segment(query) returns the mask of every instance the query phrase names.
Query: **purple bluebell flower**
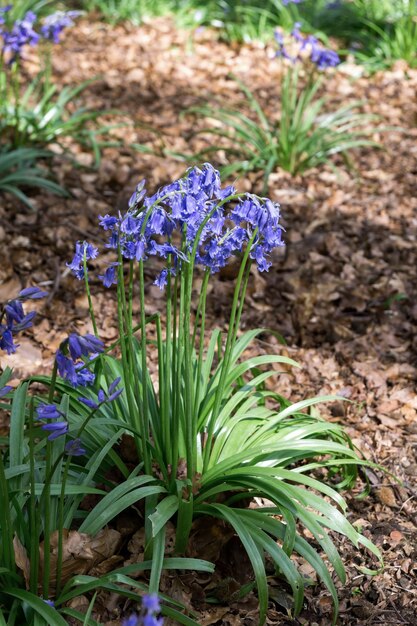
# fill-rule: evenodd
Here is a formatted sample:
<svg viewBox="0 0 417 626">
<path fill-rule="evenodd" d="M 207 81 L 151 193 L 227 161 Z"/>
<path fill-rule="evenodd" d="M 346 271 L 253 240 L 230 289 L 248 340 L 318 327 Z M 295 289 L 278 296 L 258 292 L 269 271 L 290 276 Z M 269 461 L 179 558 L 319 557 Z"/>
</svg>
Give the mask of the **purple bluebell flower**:
<svg viewBox="0 0 417 626">
<path fill-rule="evenodd" d="M 133 209 L 137 207 L 145 196 L 146 195 L 146 191 L 145 187 L 146 183 L 146 180 L 142 180 L 137 186 L 130 199 L 128 205 L 129 209 Z"/>
<path fill-rule="evenodd" d="M 99 216 L 99 223 L 103 230 L 112 230 L 119 222 L 118 218 L 107 214 L 104 216 Z"/>
<path fill-rule="evenodd" d="M 36 316 L 36 312 L 31 312 L 25 315 L 23 309 L 21 302 L 18 300 L 13 300 L 5 305 L 4 309 L 6 313 L 6 317 L 7 325 L 10 330 L 15 333 L 28 328 L 32 326 L 32 322 L 35 316 Z"/>
<path fill-rule="evenodd" d="M 301 61 L 306 57 L 320 70 L 324 70 L 330 67 L 335 67 L 340 63 L 340 59 L 336 52 L 329 49 L 323 48 L 321 44 L 317 38 L 311 35 L 304 37 L 301 32 L 301 24 L 296 21 L 290 34 L 294 41 L 298 44 L 298 48 L 295 54 L 291 54 L 287 49 L 285 45 L 285 41 L 282 33 L 278 29 L 275 33 L 275 39 L 278 44 L 278 50 L 276 55 L 287 59 L 294 63 Z"/>
<path fill-rule="evenodd" d="M 50 433 L 47 437 L 49 441 L 53 441 L 59 437 L 65 435 L 68 431 L 68 422 L 54 422 L 52 423 L 48 423 L 41 426 L 41 429 Z"/>
<path fill-rule="evenodd" d="M 9 392 L 13 390 L 13 387 L 7 385 L 1 388 L 0 389 L 0 398 L 5 397 Z"/>
<path fill-rule="evenodd" d="M 200 167 L 189 168 L 184 177 L 161 188 L 151 196 L 144 196 L 144 183 L 140 183 L 131 199 L 127 212 L 117 217 L 106 215 L 99 218 L 101 227 L 108 233 L 107 248 L 118 250 L 123 258 L 132 261 L 146 261 L 150 255 L 165 259 L 170 258 L 169 263 L 162 268 L 154 283 L 163 289 L 169 275 L 181 270 L 182 263 L 188 262 L 197 238 L 196 263 L 208 267 L 212 273 L 226 265 L 232 256 L 239 253 L 257 228 L 256 246 L 263 245 L 262 252 L 253 250 L 252 257 L 259 260 L 258 267 L 264 271 L 270 266 L 265 259 L 276 246 L 283 245 L 279 223 L 279 206 L 268 200 L 245 193 L 232 208 L 227 201 L 235 198 L 237 192 L 233 186 L 222 187 L 219 173 L 209 162 Z M 117 263 L 111 263 L 100 277 L 106 287 L 117 283 Z M 82 274 L 81 259 L 84 252 L 78 249 L 70 268 Z"/>
<path fill-rule="evenodd" d="M 143 596 L 142 602 L 142 606 L 149 612 L 158 613 L 161 611 L 161 607 L 158 595 L 156 594 L 147 594 Z"/>
<path fill-rule="evenodd" d="M 0 349 L 4 351 L 9 355 L 15 353 L 18 346 L 19 345 L 14 343 L 14 342 L 12 333 L 10 329 L 3 325 L 0 325 Z"/>
<path fill-rule="evenodd" d="M 11 55 L 9 62 L 9 64 L 14 63 L 21 54 L 25 45 L 36 45 L 40 38 L 38 33 L 34 30 L 33 26 L 37 19 L 36 15 L 32 11 L 28 11 L 22 19 L 15 22 L 11 31 L 2 31 L 3 45 L 3 53 Z"/>
<path fill-rule="evenodd" d="M 13 336 L 24 330 L 32 326 L 33 320 L 36 315 L 35 310 L 26 314 L 21 303 L 28 299 L 37 299 L 45 295 L 37 288 L 33 287 L 22 290 L 16 298 L 7 302 L 7 304 L 0 311 L 0 322 L 5 317 L 5 323 L 0 323 L 0 349 L 10 354 L 14 353 L 19 345 L 14 343 Z"/>
<path fill-rule="evenodd" d="M 80 438 L 76 438 L 67 442 L 65 446 L 65 452 L 70 456 L 82 456 L 86 454 L 86 450 L 82 447 Z"/>
<path fill-rule="evenodd" d="M 340 62 L 340 58 L 336 52 L 332 50 L 328 49 L 324 49 L 319 52 L 314 61 L 318 69 L 323 70 L 329 67 L 336 67 Z"/>
<path fill-rule="evenodd" d="M 104 348 L 104 344 L 100 339 L 89 333 L 83 336 L 74 333 L 70 333 L 68 340 L 68 346 L 71 357 L 75 361 L 83 356 L 87 357 L 91 355 L 103 352 Z"/>
<path fill-rule="evenodd" d="M 103 275 L 99 275 L 98 278 L 102 280 L 103 284 L 107 289 L 118 282 L 117 275 L 117 269 L 118 263 L 113 261 L 105 270 Z"/>
<path fill-rule="evenodd" d="M 36 287 L 27 287 L 19 292 L 18 296 L 18 300 L 25 301 L 29 299 L 40 299 L 45 297 L 49 294 L 48 293 L 41 290 L 40 288 Z"/>
<path fill-rule="evenodd" d="M 56 360 L 58 372 L 61 377 L 67 380 L 71 384 L 75 386 L 77 385 L 77 375 L 74 364 L 71 358 L 65 356 L 61 349 L 58 349 L 56 356 Z"/>
<path fill-rule="evenodd" d="M 54 608 L 55 606 L 55 602 L 52 600 L 41 598 L 45 603 L 46 604 L 50 605 L 49 606 Z"/>
<path fill-rule="evenodd" d="M 75 381 L 72 385 L 76 387 L 78 386 L 82 386 L 86 387 L 92 385 L 95 381 L 95 377 L 94 373 L 89 370 L 83 363 L 77 363 L 75 366 Z"/>
<path fill-rule="evenodd" d="M 57 11 L 44 19 L 41 29 L 41 33 L 44 38 L 55 43 L 59 43 L 61 33 L 66 28 L 74 25 L 74 19 L 80 16 L 83 12 L 79 11 Z"/>
<path fill-rule="evenodd" d="M 63 412 L 54 404 L 41 403 L 36 407 L 36 412 L 37 416 L 36 419 L 57 419 L 65 416 Z"/>
<path fill-rule="evenodd" d="M 168 275 L 168 271 L 167 269 L 163 269 L 158 275 L 155 280 L 153 284 L 159 287 L 160 290 L 163 290 L 167 284 Z"/>
<path fill-rule="evenodd" d="M 65 420 L 63 421 L 53 421 L 41 426 L 42 430 L 50 432 L 47 439 L 51 441 L 67 433 L 68 429 L 68 424 L 65 418 L 65 414 L 57 407 L 53 404 L 40 403 L 36 409 L 37 419 L 40 420 Z"/>
<path fill-rule="evenodd" d="M 87 261 L 91 259 L 95 259 L 98 255 L 98 249 L 91 244 L 85 241 L 80 241 L 76 243 L 75 254 L 71 262 L 66 264 L 72 271 L 75 276 L 80 280 L 84 278 L 84 256 Z"/>
</svg>

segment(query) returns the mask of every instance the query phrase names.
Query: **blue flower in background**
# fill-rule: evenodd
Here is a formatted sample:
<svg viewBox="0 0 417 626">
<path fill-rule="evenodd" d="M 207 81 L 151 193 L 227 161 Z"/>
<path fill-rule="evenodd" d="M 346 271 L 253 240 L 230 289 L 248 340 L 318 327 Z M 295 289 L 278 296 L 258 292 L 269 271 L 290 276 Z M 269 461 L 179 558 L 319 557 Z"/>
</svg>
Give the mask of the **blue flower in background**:
<svg viewBox="0 0 417 626">
<path fill-rule="evenodd" d="M 74 25 L 74 19 L 81 15 L 81 11 L 58 11 L 48 16 L 44 20 L 41 29 L 41 33 L 44 38 L 55 43 L 59 43 L 61 33 L 66 28 Z"/>
<path fill-rule="evenodd" d="M 324 70 L 330 67 L 335 67 L 340 63 L 340 59 L 338 55 L 335 51 L 329 49 L 323 48 L 321 44 L 317 38 L 311 35 L 304 37 L 300 30 L 301 26 L 300 22 L 296 22 L 290 34 L 291 37 L 298 46 L 293 52 L 293 46 L 288 50 L 285 44 L 283 33 L 278 30 L 273 34 L 278 45 L 277 56 L 287 59 L 294 63 L 298 61 L 302 62 L 306 56 L 320 70 Z"/>
<path fill-rule="evenodd" d="M 11 390 L 12 392 L 13 387 L 7 385 L 1 388 L 0 389 L 0 398 L 5 397 Z"/>
<path fill-rule="evenodd" d="M 3 53 L 12 55 L 8 63 L 10 64 L 16 61 L 18 57 L 20 57 L 24 46 L 29 45 L 33 46 L 37 44 L 40 38 L 39 34 L 34 29 L 34 25 L 38 17 L 32 11 L 28 11 L 22 19 L 16 21 L 10 31 L 2 31 L 3 42 Z"/>
</svg>

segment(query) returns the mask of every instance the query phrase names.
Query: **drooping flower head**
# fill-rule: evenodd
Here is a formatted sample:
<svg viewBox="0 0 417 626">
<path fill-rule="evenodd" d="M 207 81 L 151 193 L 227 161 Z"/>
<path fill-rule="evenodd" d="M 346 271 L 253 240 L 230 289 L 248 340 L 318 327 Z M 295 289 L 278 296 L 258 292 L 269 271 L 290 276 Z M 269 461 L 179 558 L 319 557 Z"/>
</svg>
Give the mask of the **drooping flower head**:
<svg viewBox="0 0 417 626">
<path fill-rule="evenodd" d="M 42 291 L 37 287 L 29 287 L 22 290 L 15 299 L 8 301 L 0 310 L 0 350 L 4 351 L 8 354 L 13 354 L 18 346 L 13 339 L 18 333 L 31 327 L 33 323 L 33 320 L 36 315 L 35 311 L 25 314 L 22 303 L 30 299 L 39 299 L 44 297 L 48 294 Z"/>
<path fill-rule="evenodd" d="M 81 15 L 82 11 L 57 11 L 44 19 L 41 29 L 41 33 L 44 38 L 55 43 L 59 43 L 62 31 L 66 28 L 74 25 L 74 19 Z"/>
<path fill-rule="evenodd" d="M 74 275 L 80 280 L 84 278 L 85 271 L 84 270 L 84 260 L 88 261 L 97 257 L 98 253 L 98 249 L 91 244 L 85 241 L 80 241 L 76 243 L 75 250 L 75 254 L 71 262 L 66 265 L 72 270 Z"/>
<path fill-rule="evenodd" d="M 37 44 L 40 38 L 39 34 L 34 30 L 34 25 L 37 20 L 36 14 L 32 11 L 28 11 L 22 19 L 16 21 L 11 29 L 12 30 L 4 30 L 0 33 L 3 39 L 3 53 L 10 57 L 9 64 L 13 63 L 21 56 L 23 48 L 27 45 L 33 46 Z"/>
<path fill-rule="evenodd" d="M 309 35 L 304 37 L 301 32 L 301 24 L 296 22 L 288 38 L 288 42 L 281 30 L 276 30 L 274 36 L 278 46 L 276 56 L 284 58 L 292 62 L 293 64 L 307 60 L 314 64 L 320 70 L 324 70 L 328 68 L 337 66 L 340 62 L 340 58 L 336 52 L 323 46 L 316 37 Z"/>
<path fill-rule="evenodd" d="M 93 335 L 89 334 L 82 336 L 72 332 L 67 339 L 58 350 L 55 358 L 59 375 L 70 383 L 73 387 L 82 386 L 88 386 L 94 383 L 95 377 L 94 373 L 89 370 L 82 358 L 94 358 L 95 355 L 103 352 L 104 348 L 103 342 L 98 338 Z M 69 351 L 69 357 L 64 351 Z"/>
<path fill-rule="evenodd" d="M 155 279 L 155 284 L 163 289 L 171 277 L 194 256 L 195 264 L 208 268 L 214 274 L 227 264 L 234 255 L 239 254 L 253 237 L 250 254 L 260 271 L 266 271 L 270 265 L 268 258 L 274 248 L 283 245 L 282 228 L 279 223 L 279 206 L 272 201 L 249 194 L 237 194 L 233 186 L 222 187 L 219 172 L 206 162 L 201 168 L 195 167 L 188 170 L 185 176 L 161 188 L 152 196 L 146 195 L 144 180 L 137 186 L 129 202 L 128 210 L 124 214 L 99 216 L 99 224 L 108 237 L 106 247 L 110 250 L 114 250 L 125 260 L 143 262 L 153 255 L 165 261 L 165 266 Z M 83 274 L 83 257 L 95 258 L 97 251 L 91 244 L 78 242 L 73 262 L 68 265 L 79 279 Z M 118 261 L 112 261 L 99 277 L 107 287 L 117 283 L 117 271 Z"/>
</svg>

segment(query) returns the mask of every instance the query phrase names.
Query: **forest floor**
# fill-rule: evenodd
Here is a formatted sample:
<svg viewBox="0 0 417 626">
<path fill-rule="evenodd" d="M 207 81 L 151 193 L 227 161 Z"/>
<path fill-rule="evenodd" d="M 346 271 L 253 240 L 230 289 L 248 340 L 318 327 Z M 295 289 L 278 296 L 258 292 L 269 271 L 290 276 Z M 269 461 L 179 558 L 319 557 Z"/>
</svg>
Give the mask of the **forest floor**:
<svg viewBox="0 0 417 626">
<path fill-rule="evenodd" d="M 392 473 L 392 477 L 376 469 L 360 473 L 369 482 L 370 494 L 363 499 L 357 498 L 360 488 L 347 496 L 351 520 L 381 548 L 386 569 L 372 578 L 359 572 L 356 564 L 371 564 L 349 542 L 333 537 L 347 568 L 347 584 L 340 587 L 340 626 L 416 625 L 417 601 L 417 301 L 417 176 L 417 73 L 398 63 L 392 70 L 366 77 L 361 67 L 349 63 L 324 81 L 330 108 L 361 99 L 361 110 L 382 116 L 376 126 L 403 128 L 374 133 L 384 149 L 367 148 L 353 153 L 350 170 L 339 160 L 337 171 L 327 166 L 293 178 L 280 170 L 271 175 L 268 195 L 282 206 L 286 248 L 277 253 L 269 273 L 252 275 L 242 328 L 264 327 L 280 333 L 288 344 L 284 347 L 267 331 L 256 345 L 256 351 L 279 350 L 295 359 L 302 367 L 277 377 L 275 388 L 293 401 L 320 394 L 341 394 L 352 402 L 336 402 L 320 408 L 324 417 L 342 424 L 365 456 Z M 219 42 L 211 31 L 179 32 L 169 20 L 158 20 L 151 25 L 111 27 L 98 22 L 84 21 L 70 31 L 52 59 L 57 84 L 70 85 L 96 78 L 81 96 L 83 104 L 100 110 L 117 109 L 118 113 L 104 116 L 111 123 L 125 124 L 111 133 L 123 141 L 123 146 L 105 148 L 99 168 L 93 170 L 91 154 L 68 142 L 84 167 L 77 167 L 61 155 L 56 156 L 53 173 L 71 194 L 67 199 L 41 194 L 34 196 L 35 211 L 29 211 L 11 199 L 3 199 L 0 208 L 0 301 L 13 297 L 21 287 L 31 284 L 45 285 L 51 295 L 41 307 L 33 332 L 22 338 L 19 352 L 0 361 L 14 367 L 15 378 L 50 370 L 54 352 L 70 331 L 90 331 L 84 285 L 70 276 L 65 264 L 71 257 L 75 240 L 101 241 L 97 226 L 98 215 L 125 209 L 135 185 L 144 177 L 151 192 L 183 173 L 187 165 L 162 153 L 193 153 L 208 145 L 207 137 L 196 137 L 195 131 L 206 124 L 183 111 L 204 101 L 245 107 L 244 99 L 230 72 L 250 86 L 271 116 L 278 112 L 281 63 L 261 44 L 234 46 Z M 195 577 L 164 578 L 165 590 L 196 610 L 200 625 L 257 625 L 257 606 L 255 593 L 237 601 L 234 593 L 248 577 L 247 565 L 233 541 L 218 556 L 219 574 L 209 582 Z M 318 584 L 307 588 L 305 609 L 296 621 L 288 617 L 289 596 L 278 580 L 272 581 L 268 624 L 331 626 L 331 603 L 327 591 Z M 215 278 L 209 302 L 209 326 L 225 326 L 234 283 L 227 274 Z M 102 340 L 111 341 L 117 336 L 114 300 L 93 277 L 92 288 Z M 161 293 L 152 283 L 155 274 L 150 267 L 146 296 L 149 311 L 161 306 Z M 119 624 L 120 604 L 103 602 L 101 622 L 115 626 Z M 238 190 L 261 192 L 262 176 L 254 173 L 237 182 Z M 156 154 L 143 154 L 132 148 L 133 143 L 152 145 Z M 216 589 L 219 605 L 204 601 Z M 27 60 L 28 73 L 36 70 L 36 58 Z M 100 271 L 106 255 L 96 261 Z"/>
</svg>

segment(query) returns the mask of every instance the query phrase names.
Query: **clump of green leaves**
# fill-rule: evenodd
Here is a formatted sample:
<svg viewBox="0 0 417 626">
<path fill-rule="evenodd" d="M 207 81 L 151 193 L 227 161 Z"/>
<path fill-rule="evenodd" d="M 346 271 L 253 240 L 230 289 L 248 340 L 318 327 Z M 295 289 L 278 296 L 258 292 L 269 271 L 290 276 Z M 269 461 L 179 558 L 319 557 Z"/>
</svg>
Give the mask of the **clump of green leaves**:
<svg viewBox="0 0 417 626">
<path fill-rule="evenodd" d="M 194 113 L 213 120 L 214 124 L 199 131 L 221 137 L 221 142 L 199 153 L 200 157 L 208 153 L 223 151 L 229 156 L 229 163 L 222 169 L 225 175 L 255 171 L 264 172 L 263 194 L 267 189 L 270 174 L 279 167 L 293 175 L 300 174 L 312 168 L 330 162 L 333 155 L 340 154 L 346 156 L 353 148 L 379 145 L 369 137 L 374 131 L 371 125 L 376 116 L 360 113 L 361 102 L 357 101 L 328 113 L 327 97 L 318 95 L 326 77 L 317 71 L 336 65 L 341 61 L 335 52 L 322 48 L 315 37 L 309 36 L 304 38 L 296 26 L 292 32 L 291 46 L 287 46 L 281 32 L 277 33 L 279 54 L 285 59 L 279 95 L 280 109 L 278 117 L 270 117 L 252 92 L 242 82 L 238 81 L 245 97 L 247 107 L 251 110 L 252 116 L 235 109 L 227 108 L 217 108 L 207 105 L 190 109 Z M 309 76 L 306 81 L 302 76 L 304 67 Z"/>
<path fill-rule="evenodd" d="M 4 149 L 0 150 L 0 192 L 4 192 L 9 193 L 19 199 L 30 208 L 32 208 L 31 202 L 25 191 L 28 188 L 42 189 L 60 195 L 65 195 L 65 190 L 56 183 L 48 178 L 47 171 L 40 165 L 42 161 L 52 158 L 52 153 L 46 150 L 34 148 L 19 148 L 14 150 Z"/>
<path fill-rule="evenodd" d="M 368 138 L 374 131 L 370 123 L 376 116 L 360 113 L 360 101 L 354 102 L 332 112 L 326 112 L 326 97 L 316 97 L 323 80 L 310 80 L 306 85 L 301 81 L 298 70 L 290 70 L 285 74 L 281 86 L 281 113 L 278 121 L 269 118 L 254 95 L 244 84 L 239 81 L 240 86 L 246 98 L 246 103 L 257 119 L 234 109 L 205 107 L 193 107 L 190 111 L 215 121 L 215 125 L 201 129 L 200 133 L 209 133 L 222 138 L 222 142 L 199 153 L 199 157 L 222 150 L 229 156 L 229 163 L 222 168 L 223 175 L 227 176 L 237 173 L 242 174 L 252 171 L 263 172 L 264 181 L 263 192 L 267 190 L 269 175 L 279 167 L 293 175 L 301 174 L 312 168 L 328 163 L 333 155 L 340 154 L 344 155 L 354 148 L 366 146 L 379 146 L 376 142 Z"/>
</svg>

